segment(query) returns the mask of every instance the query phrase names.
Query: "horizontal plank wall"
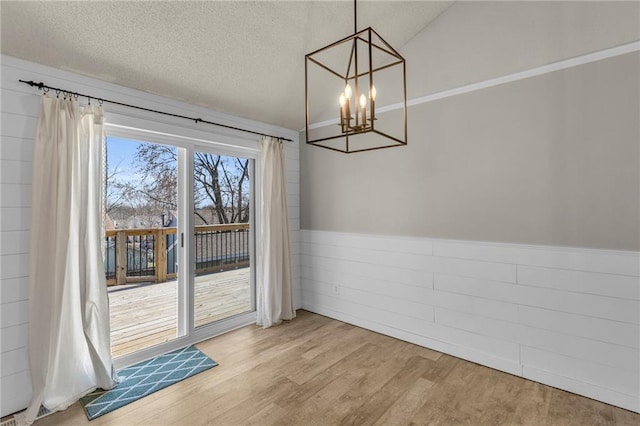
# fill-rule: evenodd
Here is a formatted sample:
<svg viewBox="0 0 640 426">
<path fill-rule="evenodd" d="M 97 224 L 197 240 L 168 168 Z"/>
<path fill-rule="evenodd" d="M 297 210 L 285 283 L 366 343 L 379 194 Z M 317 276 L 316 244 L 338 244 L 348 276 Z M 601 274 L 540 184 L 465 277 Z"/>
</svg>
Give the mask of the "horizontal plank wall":
<svg viewBox="0 0 640 426">
<path fill-rule="evenodd" d="M 27 358 L 29 246 L 30 235 L 32 154 L 39 110 L 40 92 L 18 82 L 18 79 L 41 81 L 51 85 L 145 107 L 194 116 L 272 134 L 279 134 L 294 139 L 294 143 L 287 143 L 287 188 L 293 256 L 293 274 L 297 307 L 300 300 L 299 277 L 299 166 L 298 133 L 288 130 L 227 115 L 62 71 L 3 56 L 2 61 L 2 123 L 0 149 L 0 328 L 1 370 L 0 395 L 0 417 L 25 408 L 31 396 L 31 389 Z M 208 140 L 217 140 L 217 128 L 197 126 L 182 121 L 159 117 L 154 115 L 105 105 L 105 111 L 131 115 L 168 126 L 178 126 L 189 131 L 198 131 L 209 134 Z M 256 147 L 257 136 L 246 137 L 242 135 L 244 146 Z M 222 137 L 235 137 L 234 132 L 221 132 Z"/>
<path fill-rule="evenodd" d="M 302 306 L 306 309 L 507 372 L 635 411 L 640 413 L 640 256 L 638 252 L 613 251 L 371 235 L 302 230 Z"/>
</svg>

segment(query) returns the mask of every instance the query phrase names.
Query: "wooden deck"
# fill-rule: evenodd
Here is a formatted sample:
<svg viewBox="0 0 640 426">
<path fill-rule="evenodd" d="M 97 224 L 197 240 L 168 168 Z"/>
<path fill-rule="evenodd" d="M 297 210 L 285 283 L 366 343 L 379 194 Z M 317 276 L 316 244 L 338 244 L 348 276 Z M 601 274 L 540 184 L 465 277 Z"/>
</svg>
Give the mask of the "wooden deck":
<svg viewBox="0 0 640 426">
<path fill-rule="evenodd" d="M 116 357 L 144 348 L 168 341 L 176 337 L 177 329 L 177 280 L 163 283 L 109 287 L 112 355 Z M 195 277 L 195 313 L 196 327 L 251 310 L 250 279 L 250 268 L 241 269 Z"/>
</svg>

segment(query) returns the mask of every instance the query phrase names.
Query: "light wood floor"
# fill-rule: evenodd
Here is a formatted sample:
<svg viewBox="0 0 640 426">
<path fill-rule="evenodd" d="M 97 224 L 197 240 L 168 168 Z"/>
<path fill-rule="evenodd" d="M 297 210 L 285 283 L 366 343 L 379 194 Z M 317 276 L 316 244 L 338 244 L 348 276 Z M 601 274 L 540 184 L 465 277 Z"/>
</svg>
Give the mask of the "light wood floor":
<svg viewBox="0 0 640 426">
<path fill-rule="evenodd" d="M 251 325 L 196 345 L 221 365 L 153 394 L 93 421 L 90 425 L 246 425 L 322 425 L 355 424 L 359 425 L 450 424 L 491 425 L 506 424 L 559 425 L 640 425 L 640 415 L 423 348 L 305 311 L 298 311 L 298 317 L 292 321 L 266 330 Z M 40 420 L 36 425 L 89 424 L 78 403 L 68 409 Z"/>
<path fill-rule="evenodd" d="M 177 281 L 164 282 L 166 283 L 109 287 L 112 352 L 114 358 L 176 338 L 177 328 Z M 195 278 L 195 323 L 199 326 L 251 310 L 250 285 L 250 268 L 235 270 L 200 276 Z"/>
</svg>

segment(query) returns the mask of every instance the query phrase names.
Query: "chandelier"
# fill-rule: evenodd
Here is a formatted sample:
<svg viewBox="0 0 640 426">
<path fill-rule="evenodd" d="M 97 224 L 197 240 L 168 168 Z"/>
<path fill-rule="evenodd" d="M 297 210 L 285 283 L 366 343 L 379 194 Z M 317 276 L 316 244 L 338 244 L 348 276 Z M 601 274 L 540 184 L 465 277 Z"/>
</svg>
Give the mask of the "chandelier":
<svg viewBox="0 0 640 426">
<path fill-rule="evenodd" d="M 332 150 L 347 153 L 358 152 L 407 145 L 406 69 L 404 58 L 371 27 L 357 31 L 357 6 L 354 0 L 354 34 L 332 43 L 305 56 L 305 88 L 306 118 L 305 127 L 307 143 Z"/>
</svg>

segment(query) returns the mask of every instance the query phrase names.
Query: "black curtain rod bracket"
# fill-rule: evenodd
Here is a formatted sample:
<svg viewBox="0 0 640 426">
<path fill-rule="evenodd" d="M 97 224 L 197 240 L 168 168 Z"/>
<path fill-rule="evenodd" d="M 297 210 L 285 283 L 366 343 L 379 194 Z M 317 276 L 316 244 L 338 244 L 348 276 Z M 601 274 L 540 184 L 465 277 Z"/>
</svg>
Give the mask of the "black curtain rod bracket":
<svg viewBox="0 0 640 426">
<path fill-rule="evenodd" d="M 190 117 L 147 108 L 101 98 L 50 86 L 47 85 L 42 82 L 19 80 L 17 81 L 39 89 L 46 93 L 50 90 L 54 90 L 58 96 L 61 92 L 65 96 L 72 96 L 77 99 L 79 97 L 87 98 L 90 104 L 92 98 L 101 104 L 104 102 L 154 113 L 193 121 L 197 124 L 201 123 L 213 125 L 233 130 L 254 134 L 260 136 L 264 136 L 274 138 L 283 141 L 293 142 L 292 139 L 271 135 L 250 130 L 228 125 L 205 120 L 201 118 Z"/>
</svg>

